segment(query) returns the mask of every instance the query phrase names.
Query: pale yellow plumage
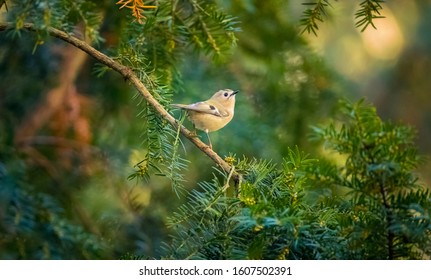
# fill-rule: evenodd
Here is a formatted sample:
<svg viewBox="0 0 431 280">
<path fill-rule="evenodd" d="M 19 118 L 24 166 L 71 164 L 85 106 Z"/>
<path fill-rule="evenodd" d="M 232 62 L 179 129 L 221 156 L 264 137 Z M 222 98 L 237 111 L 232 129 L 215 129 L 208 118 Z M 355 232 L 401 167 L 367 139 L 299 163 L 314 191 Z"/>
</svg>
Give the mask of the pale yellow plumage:
<svg viewBox="0 0 431 280">
<path fill-rule="evenodd" d="M 172 104 L 172 106 L 186 110 L 189 118 L 196 128 L 203 131 L 207 134 L 210 148 L 213 148 L 208 133 L 214 131 L 219 130 L 230 122 L 234 116 L 235 96 L 238 92 L 230 89 L 225 89 L 217 92 L 208 100 L 187 105 L 181 104 Z"/>
</svg>

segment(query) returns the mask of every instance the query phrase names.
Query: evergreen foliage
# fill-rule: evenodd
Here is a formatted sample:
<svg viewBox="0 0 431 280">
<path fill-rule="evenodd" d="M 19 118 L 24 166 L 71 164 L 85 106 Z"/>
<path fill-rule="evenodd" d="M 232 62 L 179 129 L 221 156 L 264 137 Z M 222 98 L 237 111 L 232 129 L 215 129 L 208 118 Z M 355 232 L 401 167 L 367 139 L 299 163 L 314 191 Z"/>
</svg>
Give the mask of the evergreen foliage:
<svg viewBox="0 0 431 280">
<path fill-rule="evenodd" d="M 177 212 L 169 222 L 176 232 L 172 243 L 168 247 L 169 257 L 175 259 L 423 259 L 430 255 L 431 226 L 429 214 L 431 209 L 430 191 L 419 184 L 413 171 L 420 162 L 413 144 L 413 133 L 410 128 L 381 122 L 373 107 L 361 101 L 355 103 L 342 102 L 339 122 L 314 129 L 313 138 L 323 140 L 329 153 L 338 152 L 342 159 L 335 163 L 324 157 L 319 160 L 310 159 L 296 148 L 290 150 L 281 167 L 264 160 L 239 160 L 235 168 L 244 175 L 238 198 L 224 193 L 229 182 L 225 177 L 200 184 L 201 189 L 193 191 L 188 203 Z"/>
<path fill-rule="evenodd" d="M 1 259 L 62 259 L 66 256 L 78 259 L 88 259 L 103 258 L 106 245 L 94 235 L 81 226 L 65 218 L 65 210 L 57 200 L 51 195 L 36 190 L 34 185 L 26 179 L 16 180 L 17 174 L 8 174 L 11 172 L 2 166 L 0 166 L 0 221 L 1 219 L 0 228 L 2 244 Z"/>
<path fill-rule="evenodd" d="M 291 22 L 287 21 L 275 1 L 237 1 L 227 4 L 222 1 L 189 0 L 171 1 L 115 1 L 22 0 L 18 1 L 0 1 L 0 9 L 7 9 L 5 17 L 14 26 L 6 40 L 0 42 L 0 66 L 0 176 L 0 259 L 74 259 L 115 258 L 136 259 L 154 257 L 177 259 L 426 259 L 431 255 L 430 193 L 414 173 L 421 161 L 414 144 L 414 132 L 411 128 L 381 121 L 372 106 L 362 101 L 356 103 L 342 102 L 335 122 L 313 127 L 310 144 L 303 141 L 306 127 L 320 117 L 317 108 L 329 108 L 336 96 L 329 84 L 334 78 L 324 64 L 308 47 Z M 169 110 L 175 95 L 184 90 L 183 65 L 200 59 L 213 67 L 224 67 L 238 41 L 245 70 L 235 73 L 242 82 L 254 79 L 266 84 L 258 92 L 256 111 L 262 112 L 246 126 L 238 126 L 238 132 L 247 130 L 249 139 L 256 136 L 249 131 L 259 131 L 271 140 L 272 158 L 256 159 L 265 153 L 250 145 L 253 156 L 227 157 L 226 161 L 233 167 L 230 173 L 217 169 L 203 168 L 198 160 L 182 152 L 188 144 L 182 142 L 179 129 L 175 129 L 137 93 L 128 103 L 127 87 L 117 86 L 123 82 L 113 75 L 106 66 L 96 65 L 94 71 L 103 82 L 96 84 L 87 69 L 79 78 L 96 95 L 89 97 L 78 93 L 81 101 L 92 106 L 85 120 L 94 119 L 94 140 L 89 140 L 70 127 L 68 118 L 57 120 L 60 124 L 46 123 L 40 130 L 42 139 L 33 134 L 27 145 L 16 143 L 16 129 L 37 100 L 34 92 L 45 92 L 58 83 L 54 78 L 46 81 L 47 74 L 62 70 L 52 48 L 61 53 L 62 43 L 47 44 L 49 27 L 60 29 L 91 43 L 134 72 L 160 104 Z M 307 8 L 300 22 L 305 31 L 317 34 L 318 24 L 327 18 L 331 1 L 305 2 Z M 255 20 L 255 11 L 260 10 L 265 17 L 278 20 L 258 25 L 254 36 L 241 37 L 239 20 L 221 8 L 223 2 L 249 21 Z M 381 1 L 361 1 L 355 17 L 359 28 L 365 29 L 380 17 Z M 202 173 L 213 171 L 213 180 L 203 180 L 195 189 L 189 184 L 192 167 Z M 36 36 L 30 39 L 23 31 L 26 22 L 34 25 Z M 134 158 L 121 149 L 128 145 L 139 147 Z M 130 186 L 119 173 L 125 170 L 136 185 Z M 243 176 L 238 183 L 232 182 L 233 171 Z M 102 214 L 91 216 L 85 211 L 90 207 Z M 172 187 L 172 192 L 162 186 L 163 177 Z M 286 38 L 273 45 L 265 44 L 280 37 Z M 287 137 L 300 147 L 289 148 Z M 157 248 L 164 240 L 163 253 Z M 225 73 L 222 79 L 234 79 Z M 302 153 L 309 149 L 313 157 Z M 135 109 L 124 110 L 126 104 Z M 110 113 L 99 113 L 101 108 Z"/>
<path fill-rule="evenodd" d="M 73 0 L 53 0 L 55 1 L 41 0 L 36 1 L 30 0 L 23 0 L 21 1 L 11 1 L 10 18 L 14 20 L 15 28 L 15 32 L 20 32 L 25 22 L 29 22 L 36 25 L 38 32 L 38 39 L 35 44 L 42 44 L 47 37 L 45 32 L 47 27 L 56 27 L 67 32 L 73 32 L 77 25 L 81 23 L 84 28 L 84 32 L 83 36 L 87 37 L 90 41 L 99 42 L 102 40 L 98 30 L 102 19 L 99 8 L 94 2 L 83 0 L 71 1 Z"/>
<path fill-rule="evenodd" d="M 333 186 L 344 190 L 343 194 L 348 200 L 334 200 L 335 204 L 343 208 L 347 206 L 346 225 L 349 254 L 346 258 L 397 259 L 424 258 L 430 254 L 430 222 L 429 218 L 430 204 L 430 195 L 429 190 L 420 184 L 414 171 L 421 162 L 413 142 L 414 134 L 411 128 L 405 126 L 382 122 L 376 113 L 375 108 L 361 101 L 353 104 L 342 103 L 343 122 L 339 128 L 332 124 L 326 128 L 314 128 L 314 137 L 324 141 L 327 147 L 346 158 L 338 169 L 330 168 L 326 174 L 317 168 L 315 175 L 319 183 L 324 178 L 325 184 L 330 183 L 328 191 L 337 193 Z"/>
<path fill-rule="evenodd" d="M 324 0 L 320 0 L 315 2 L 304 2 L 303 5 L 310 7 L 304 11 L 300 22 L 303 27 L 302 32 L 312 33 L 317 36 L 318 27 L 319 23 L 323 22 L 329 17 L 328 8 L 331 7 L 331 2 L 337 2 L 335 1 Z M 374 28 L 376 28 L 373 22 L 376 19 L 385 17 L 380 15 L 380 10 L 382 10 L 382 4 L 386 1 L 378 0 L 366 0 L 360 2 L 357 10 L 355 14 L 356 23 L 356 27 L 362 27 L 361 29 L 362 33 L 370 24 Z"/>
</svg>

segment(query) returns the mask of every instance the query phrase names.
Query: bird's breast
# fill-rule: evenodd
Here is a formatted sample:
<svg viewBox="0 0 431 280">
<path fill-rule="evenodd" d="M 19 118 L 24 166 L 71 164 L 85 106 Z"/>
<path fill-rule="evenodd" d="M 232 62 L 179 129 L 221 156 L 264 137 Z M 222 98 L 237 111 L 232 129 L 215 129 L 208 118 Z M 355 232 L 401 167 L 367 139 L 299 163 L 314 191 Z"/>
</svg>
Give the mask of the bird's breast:
<svg viewBox="0 0 431 280">
<path fill-rule="evenodd" d="M 211 114 L 198 112 L 194 111 L 188 111 L 188 115 L 190 120 L 194 125 L 197 129 L 210 132 L 218 130 L 222 128 L 226 125 L 231 121 L 233 117 L 233 113 L 229 114 L 229 116 L 225 117 L 216 116 Z"/>
</svg>

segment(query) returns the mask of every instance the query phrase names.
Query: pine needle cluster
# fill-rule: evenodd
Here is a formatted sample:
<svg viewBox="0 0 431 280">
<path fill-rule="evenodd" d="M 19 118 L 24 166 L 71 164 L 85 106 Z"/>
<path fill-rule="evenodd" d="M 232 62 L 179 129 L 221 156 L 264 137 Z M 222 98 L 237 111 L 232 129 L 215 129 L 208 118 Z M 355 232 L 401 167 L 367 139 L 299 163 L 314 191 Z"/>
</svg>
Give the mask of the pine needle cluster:
<svg viewBox="0 0 431 280">
<path fill-rule="evenodd" d="M 331 16 L 328 10 L 332 5 L 331 4 L 332 1 L 326 0 L 320 0 L 315 2 L 305 2 L 302 4 L 308 7 L 308 8 L 304 10 L 300 22 L 301 26 L 303 27 L 302 32 L 312 33 L 317 36 L 317 32 L 319 29 L 319 24 L 323 22 Z M 361 28 L 361 32 L 365 31 L 366 28 L 371 25 L 373 28 L 377 27 L 373 24 L 375 19 L 384 18 L 380 12 L 383 9 L 382 4 L 386 1 L 378 0 L 367 0 L 360 2 L 355 14 L 356 24 L 355 22 L 356 27 Z"/>
<path fill-rule="evenodd" d="M 99 30 L 103 18 L 101 15 L 99 6 L 93 2 L 84 0 L 79 0 L 75 1 L 69 0 L 56 0 L 52 1 L 44 0 L 37 1 L 27 0 L 10 2 L 10 10 L 7 15 L 11 19 L 13 19 L 16 28 L 14 32 L 19 35 L 25 23 L 30 23 L 34 24 L 38 33 L 38 44 L 42 44 L 47 38 L 46 28 L 51 27 L 55 27 L 70 33 L 77 32 L 80 37 L 83 37 L 92 42 L 96 43 L 102 41 Z M 83 27 L 82 31 L 78 26 Z"/>
</svg>

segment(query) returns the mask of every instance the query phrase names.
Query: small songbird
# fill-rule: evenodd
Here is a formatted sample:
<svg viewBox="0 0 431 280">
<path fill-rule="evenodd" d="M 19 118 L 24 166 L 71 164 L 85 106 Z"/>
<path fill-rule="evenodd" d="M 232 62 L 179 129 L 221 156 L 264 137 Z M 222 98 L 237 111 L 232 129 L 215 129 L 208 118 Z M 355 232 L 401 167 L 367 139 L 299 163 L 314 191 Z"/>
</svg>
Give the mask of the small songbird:
<svg viewBox="0 0 431 280">
<path fill-rule="evenodd" d="M 204 131 L 207 135 L 209 142 L 209 147 L 212 149 L 211 141 L 208 133 L 214 131 L 219 130 L 230 122 L 234 116 L 235 96 L 239 91 L 238 90 L 224 89 L 217 92 L 208 100 L 187 105 L 181 104 L 172 104 L 173 107 L 180 108 L 186 110 L 189 118 L 195 128 Z"/>
</svg>

